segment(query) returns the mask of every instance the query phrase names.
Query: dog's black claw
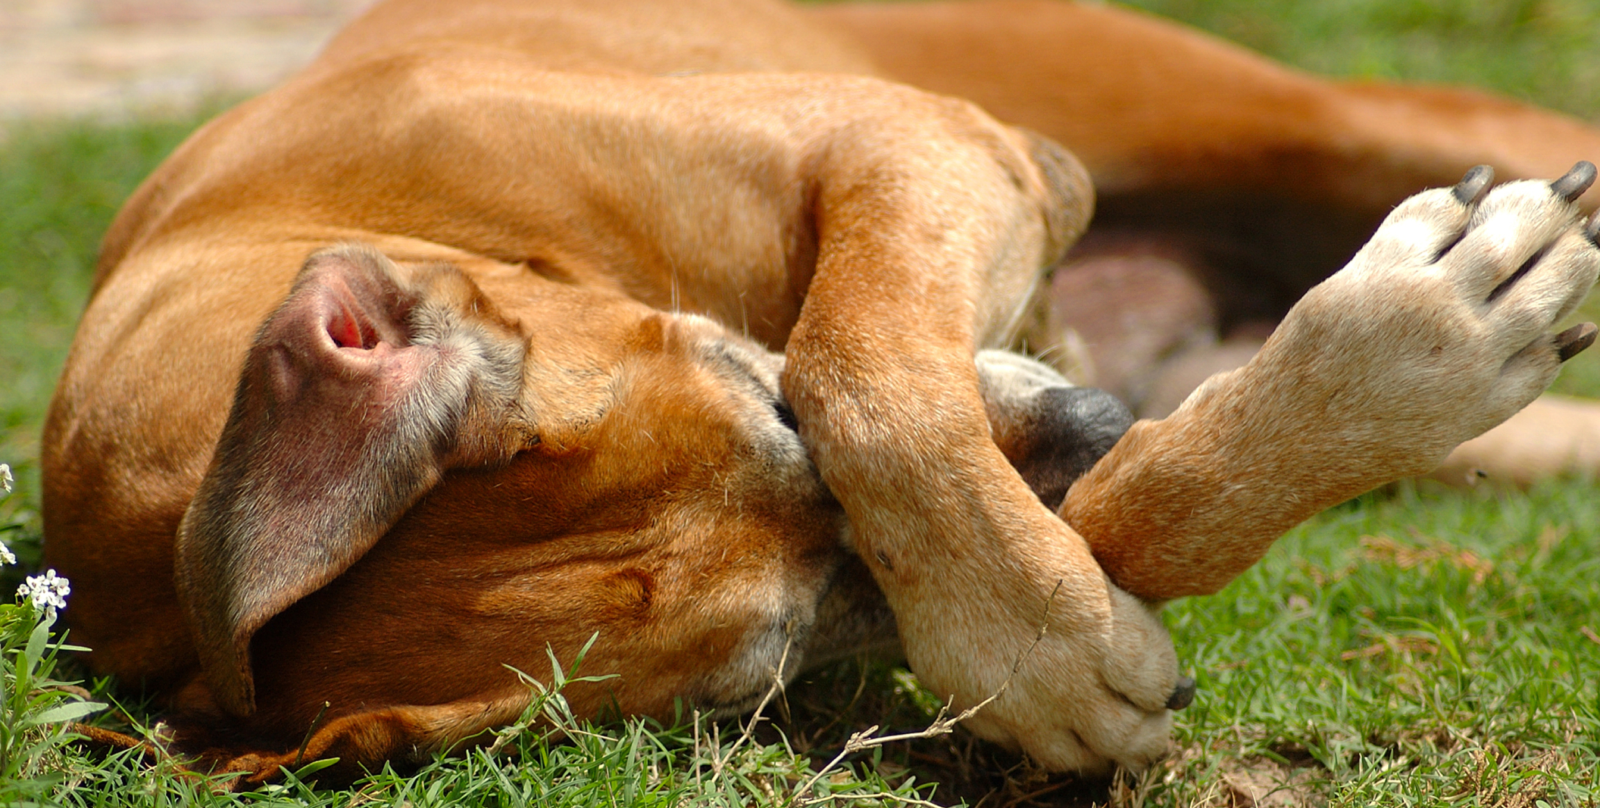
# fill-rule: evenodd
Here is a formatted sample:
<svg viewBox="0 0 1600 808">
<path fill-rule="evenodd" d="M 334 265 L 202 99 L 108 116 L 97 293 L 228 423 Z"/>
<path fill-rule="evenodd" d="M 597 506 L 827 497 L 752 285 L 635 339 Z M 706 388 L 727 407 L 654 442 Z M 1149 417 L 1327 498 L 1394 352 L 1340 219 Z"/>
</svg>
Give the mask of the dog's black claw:
<svg viewBox="0 0 1600 808">
<path fill-rule="evenodd" d="M 1168 710 L 1182 710 L 1193 702 L 1196 692 L 1196 682 L 1192 677 L 1180 676 L 1175 688 L 1166 705 Z"/>
<path fill-rule="evenodd" d="M 1584 234 L 1590 241 L 1598 247 L 1600 247 L 1600 211 L 1597 211 L 1588 221 L 1584 227 Z"/>
<path fill-rule="evenodd" d="M 1597 334 L 1600 330 L 1595 324 L 1586 322 L 1565 330 L 1554 337 L 1560 361 L 1564 362 L 1591 346 L 1595 342 Z"/>
<path fill-rule="evenodd" d="M 1492 184 L 1494 175 L 1492 167 L 1485 165 L 1478 165 L 1469 170 L 1458 184 L 1453 188 L 1453 195 L 1461 204 L 1469 206 L 1476 204 L 1483 196 Z"/>
<path fill-rule="evenodd" d="M 1551 183 L 1551 191 L 1568 202 L 1574 201 L 1586 191 L 1594 183 L 1597 173 L 1595 165 L 1587 161 L 1578 161 L 1569 172 Z"/>
</svg>

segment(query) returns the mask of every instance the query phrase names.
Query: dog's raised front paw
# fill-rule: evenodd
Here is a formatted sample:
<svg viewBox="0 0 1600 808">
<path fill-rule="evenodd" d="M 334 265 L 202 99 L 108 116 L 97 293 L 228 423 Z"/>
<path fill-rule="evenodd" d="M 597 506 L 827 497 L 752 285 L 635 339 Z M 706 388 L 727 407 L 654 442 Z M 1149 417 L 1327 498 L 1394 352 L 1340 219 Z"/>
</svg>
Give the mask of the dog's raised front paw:
<svg viewBox="0 0 1600 808">
<path fill-rule="evenodd" d="M 1060 515 L 1086 539 L 1102 569 L 1128 591 L 1152 601 L 1216 592 L 1257 561 L 1284 531 L 1323 509 L 1403 476 L 1422 475 L 1437 466 L 1455 446 L 1486 431 L 1534 400 L 1553 379 L 1561 363 L 1595 339 L 1592 325 L 1551 336 L 1548 329 L 1574 310 L 1600 274 L 1599 219 L 1580 226 L 1574 199 L 1594 178 L 1593 166 L 1583 165 L 1555 183 L 1519 182 L 1491 189 L 1488 169 L 1473 170 L 1457 188 L 1427 191 L 1402 203 L 1346 268 L 1309 292 L 1289 313 L 1255 358 L 1239 369 L 1211 376 L 1165 420 L 1136 422 L 1110 452 L 1071 487 Z"/>
<path fill-rule="evenodd" d="M 1285 319 L 1250 370 L 1263 395 L 1276 396 L 1275 414 L 1304 430 L 1303 438 L 1326 438 L 1376 479 L 1425 473 L 1438 464 L 1453 447 L 1488 430 L 1531 402 L 1554 378 L 1561 363 L 1594 340 L 1592 325 L 1552 335 L 1547 331 L 1576 308 L 1600 275 L 1600 251 L 1595 246 L 1600 217 L 1581 225 L 1574 200 L 1595 178 L 1594 166 L 1583 163 L 1555 182 L 1518 181 L 1491 189 L 1488 168 L 1473 169 L 1457 188 L 1425 191 L 1400 204 L 1346 268 L 1312 290 Z"/>
</svg>

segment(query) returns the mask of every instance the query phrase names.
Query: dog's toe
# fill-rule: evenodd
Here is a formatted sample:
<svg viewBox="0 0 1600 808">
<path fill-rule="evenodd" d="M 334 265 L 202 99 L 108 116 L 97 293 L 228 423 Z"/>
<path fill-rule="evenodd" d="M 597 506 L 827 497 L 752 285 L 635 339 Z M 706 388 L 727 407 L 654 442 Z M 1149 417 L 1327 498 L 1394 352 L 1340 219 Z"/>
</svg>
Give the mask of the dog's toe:
<svg viewBox="0 0 1600 808">
<path fill-rule="evenodd" d="M 1600 250 L 1582 229 L 1574 227 L 1577 211 L 1568 199 L 1583 192 L 1594 179 L 1594 166 L 1583 162 L 1568 175 L 1552 183 L 1516 183 L 1493 192 L 1482 206 L 1483 222 L 1463 239 L 1461 266 L 1466 294 L 1482 301 L 1485 322 L 1498 336 L 1500 350 L 1513 353 L 1535 342 L 1546 343 L 1546 330 L 1574 311 L 1600 276 Z"/>
<path fill-rule="evenodd" d="M 1257 362 L 1258 371 L 1293 374 L 1299 381 L 1285 408 L 1327 413 L 1326 401 L 1348 402 L 1324 427 L 1340 430 L 1342 440 L 1368 440 L 1391 460 L 1373 479 L 1425 472 L 1455 446 L 1502 422 L 1546 390 L 1564 362 L 1591 345 L 1597 329 L 1581 327 L 1555 335 L 1552 327 L 1574 312 L 1600 275 L 1600 217 L 1583 222 L 1576 200 L 1600 175 L 1592 164 L 1582 163 L 1554 181 L 1517 181 L 1490 188 L 1492 171 L 1475 167 L 1453 188 L 1424 191 L 1398 206 L 1347 268 L 1313 290 L 1292 310 Z"/>
<path fill-rule="evenodd" d="M 1486 170 L 1475 176 L 1472 171 L 1454 189 L 1434 189 L 1409 197 L 1391 213 L 1363 250 L 1360 258 L 1350 267 L 1362 276 L 1385 267 L 1420 267 L 1434 264 L 1459 244 L 1467 233 L 1492 173 Z"/>
</svg>

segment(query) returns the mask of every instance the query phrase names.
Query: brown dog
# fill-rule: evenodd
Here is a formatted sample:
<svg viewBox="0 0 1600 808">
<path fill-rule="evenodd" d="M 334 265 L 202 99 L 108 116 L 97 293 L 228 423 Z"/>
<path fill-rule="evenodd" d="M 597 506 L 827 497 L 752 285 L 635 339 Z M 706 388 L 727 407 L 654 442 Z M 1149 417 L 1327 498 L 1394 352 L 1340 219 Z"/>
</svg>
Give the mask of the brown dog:
<svg viewBox="0 0 1600 808">
<path fill-rule="evenodd" d="M 847 650 L 897 641 L 925 685 L 965 707 L 994 693 L 1043 625 L 1048 631 L 1005 692 L 969 726 L 1061 770 L 1144 765 L 1166 750 L 1169 711 L 1193 694 L 1150 602 L 1217 589 L 1255 561 L 1284 529 L 1327 506 L 1399 476 L 1417 474 L 1532 401 L 1593 330 L 1546 335 L 1595 282 L 1600 256 L 1573 203 L 1594 172 L 1491 189 L 1485 171 L 1400 205 L 1345 270 L 1311 291 L 1248 366 L 1212 379 L 1167 419 L 1139 422 L 1095 464 L 1126 423 L 1113 405 L 1028 359 L 994 352 L 1040 322 L 1033 289 L 1087 226 L 1092 192 L 1080 164 L 1047 140 L 998 123 L 974 105 L 873 77 L 875 72 L 963 96 L 1066 142 L 1097 172 L 1109 229 L 1079 260 L 1131 261 L 1151 232 L 1205 255 L 1206 211 L 1287 209 L 1260 232 L 1222 232 L 1265 251 L 1280 298 L 1304 289 L 1370 219 L 1412 189 L 1486 160 L 1515 175 L 1600 152 L 1600 136 L 1558 117 L 1475 96 L 1329 85 L 1293 75 L 1192 34 L 1111 9 L 1042 3 L 795 10 L 752 2 L 525 4 L 392 0 L 355 22 L 299 78 L 205 126 L 144 184 L 115 222 L 45 434 L 47 561 L 76 583 L 69 621 L 96 669 L 167 693 L 182 744 L 263 778 L 298 752 L 362 763 L 424 755 L 517 717 L 530 695 L 506 665 L 536 673 L 598 636 L 583 670 L 618 677 L 566 692 L 576 710 L 669 714 L 675 697 L 725 712 L 747 708 L 787 653 L 786 675 Z"/>
</svg>

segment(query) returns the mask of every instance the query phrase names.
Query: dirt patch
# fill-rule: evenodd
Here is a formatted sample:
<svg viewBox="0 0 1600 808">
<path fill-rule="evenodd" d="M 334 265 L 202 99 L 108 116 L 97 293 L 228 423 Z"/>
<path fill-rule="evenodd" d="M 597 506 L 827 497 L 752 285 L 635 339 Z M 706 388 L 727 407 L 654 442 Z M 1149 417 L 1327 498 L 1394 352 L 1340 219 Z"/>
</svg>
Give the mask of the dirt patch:
<svg viewBox="0 0 1600 808">
<path fill-rule="evenodd" d="M 1404 570 L 1422 566 L 1430 566 L 1442 562 L 1458 569 L 1471 573 L 1473 586 L 1481 586 L 1494 571 L 1493 563 L 1475 553 L 1436 539 L 1431 540 L 1426 547 L 1408 546 L 1386 536 L 1363 536 L 1360 540 L 1363 557 L 1365 561 L 1392 565 Z"/>
<path fill-rule="evenodd" d="M 0 5 L 0 120 L 90 117 L 116 120 L 142 114 L 172 114 L 190 111 L 211 100 L 244 97 L 270 87 L 313 58 L 327 38 L 374 0 L 8 0 Z"/>
</svg>

